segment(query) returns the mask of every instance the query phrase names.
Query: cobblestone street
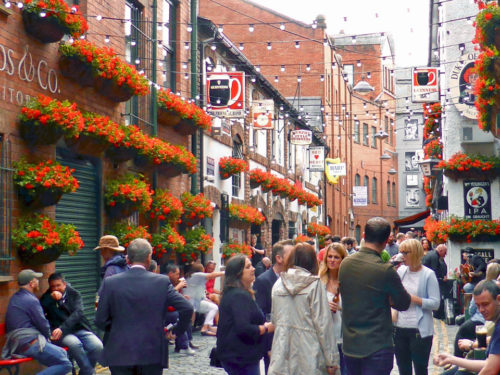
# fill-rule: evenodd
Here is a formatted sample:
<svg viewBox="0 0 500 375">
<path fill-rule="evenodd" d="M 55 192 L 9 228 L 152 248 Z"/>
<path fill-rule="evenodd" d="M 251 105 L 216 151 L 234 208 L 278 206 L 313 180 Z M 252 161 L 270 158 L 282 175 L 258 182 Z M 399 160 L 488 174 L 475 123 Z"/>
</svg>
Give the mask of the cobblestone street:
<svg viewBox="0 0 500 375">
<path fill-rule="evenodd" d="M 213 337 L 205 337 L 200 335 L 198 331 L 193 334 L 193 343 L 200 345 L 200 349 L 196 350 L 195 356 L 185 355 L 181 355 L 173 352 L 173 346 L 170 351 L 169 360 L 170 368 L 163 371 L 163 375 L 195 375 L 221 375 L 226 374 L 224 370 L 218 368 L 210 367 L 209 362 L 209 355 L 211 348 L 215 345 L 216 339 Z M 434 320 L 434 327 L 435 333 L 429 367 L 429 375 L 437 375 L 441 373 L 442 369 L 432 365 L 432 359 L 433 355 L 439 352 L 446 351 L 453 352 L 453 342 L 458 326 L 453 325 L 449 326 L 442 321 L 438 320 Z M 96 372 L 101 375 L 110 375 L 108 368 L 100 368 Z M 399 374 L 396 363 L 394 363 L 394 367 L 391 375 L 395 375 Z M 265 375 L 262 366 L 261 375 Z"/>
</svg>

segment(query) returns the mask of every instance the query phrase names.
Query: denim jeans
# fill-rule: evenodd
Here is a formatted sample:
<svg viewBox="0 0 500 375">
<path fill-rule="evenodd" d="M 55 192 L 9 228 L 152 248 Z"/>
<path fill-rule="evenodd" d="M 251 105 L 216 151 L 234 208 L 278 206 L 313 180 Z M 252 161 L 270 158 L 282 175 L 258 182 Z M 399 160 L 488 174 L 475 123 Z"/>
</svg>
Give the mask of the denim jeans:
<svg viewBox="0 0 500 375">
<path fill-rule="evenodd" d="M 396 327 L 394 337 L 396 359 L 400 375 L 412 375 L 412 363 L 413 365 L 415 375 L 428 375 L 428 365 L 433 336 L 422 338 L 419 333 L 418 329 L 408 328 L 402 328 Z"/>
<path fill-rule="evenodd" d="M 188 349 L 189 345 L 189 343 L 192 339 L 192 323 L 190 322 L 187 329 L 186 330 L 183 334 L 177 336 L 175 340 L 175 348 L 182 349 Z M 166 324 L 172 323 L 173 324 L 177 324 L 179 315 L 177 311 L 171 311 L 173 312 L 168 312 L 166 316 Z"/>
<path fill-rule="evenodd" d="M 386 348 L 376 352 L 367 357 L 359 358 L 355 358 L 344 354 L 344 358 L 349 375 L 389 375 L 393 367 L 394 355 L 394 348 Z"/>
<path fill-rule="evenodd" d="M 79 375 L 89 375 L 94 374 L 94 369 L 103 349 L 103 344 L 97 336 L 91 332 L 86 330 L 80 330 L 70 334 L 66 335 L 60 340 L 56 344 L 63 347 L 68 347 L 68 353 L 77 363 L 80 369 Z"/>
<path fill-rule="evenodd" d="M 47 342 L 42 352 L 41 353 L 38 340 L 30 346 L 27 350 L 19 354 L 33 358 L 43 365 L 48 367 L 42 371 L 37 373 L 37 375 L 65 375 L 72 371 L 72 365 L 70 362 L 64 349 Z"/>
<path fill-rule="evenodd" d="M 243 365 L 225 362 L 222 362 L 222 365 L 227 374 L 232 375 L 260 375 L 260 362 L 254 363 L 256 364 L 251 364 Z"/>
</svg>

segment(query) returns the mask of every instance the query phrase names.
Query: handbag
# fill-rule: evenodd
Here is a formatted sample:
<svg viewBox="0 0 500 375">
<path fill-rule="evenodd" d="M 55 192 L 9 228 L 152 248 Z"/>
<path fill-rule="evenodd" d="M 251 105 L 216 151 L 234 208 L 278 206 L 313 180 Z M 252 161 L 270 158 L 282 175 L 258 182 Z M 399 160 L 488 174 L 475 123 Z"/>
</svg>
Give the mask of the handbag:
<svg viewBox="0 0 500 375">
<path fill-rule="evenodd" d="M 217 348 L 215 345 L 211 350 L 209 355 L 210 361 L 210 366 L 215 367 L 221 368 L 223 367 L 217 355 Z"/>
</svg>

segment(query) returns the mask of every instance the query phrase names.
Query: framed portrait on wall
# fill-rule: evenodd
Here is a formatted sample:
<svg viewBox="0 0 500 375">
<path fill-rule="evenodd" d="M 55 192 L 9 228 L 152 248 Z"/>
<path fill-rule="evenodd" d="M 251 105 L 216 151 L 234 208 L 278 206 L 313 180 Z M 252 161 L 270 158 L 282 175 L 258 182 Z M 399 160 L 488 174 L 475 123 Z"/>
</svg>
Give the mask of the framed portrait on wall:
<svg viewBox="0 0 500 375">
<path fill-rule="evenodd" d="M 418 161 L 418 156 L 416 152 L 405 152 L 405 171 L 418 171 L 419 169 Z"/>
<path fill-rule="evenodd" d="M 405 120 L 404 135 L 404 140 L 417 140 L 418 138 L 418 119 L 409 119 Z"/>
<path fill-rule="evenodd" d="M 406 185 L 409 186 L 413 187 L 414 186 L 418 186 L 418 175 L 416 174 L 409 174 L 407 175 L 406 176 Z"/>
<path fill-rule="evenodd" d="M 420 189 L 418 188 L 407 188 L 406 191 L 406 206 L 409 207 L 419 207 L 420 203 Z"/>
</svg>

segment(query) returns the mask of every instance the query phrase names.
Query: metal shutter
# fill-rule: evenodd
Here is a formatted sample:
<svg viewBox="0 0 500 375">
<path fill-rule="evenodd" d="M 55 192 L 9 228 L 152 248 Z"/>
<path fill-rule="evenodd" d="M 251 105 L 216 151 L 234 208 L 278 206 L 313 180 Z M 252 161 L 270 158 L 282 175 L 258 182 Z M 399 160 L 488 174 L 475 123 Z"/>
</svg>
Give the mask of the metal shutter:
<svg viewBox="0 0 500 375">
<path fill-rule="evenodd" d="M 74 175 L 78 179 L 80 187 L 75 193 L 64 195 L 56 207 L 56 221 L 75 225 L 85 245 L 74 257 L 64 254 L 56 261 L 56 271 L 61 272 L 72 286 L 81 293 L 85 316 L 93 323 L 95 310 L 95 297 L 99 284 L 99 272 L 100 262 L 99 253 L 92 250 L 97 246 L 99 238 L 99 184 L 97 168 L 88 161 L 63 158 L 58 156 L 58 161 L 62 164 L 74 169 Z"/>
</svg>

